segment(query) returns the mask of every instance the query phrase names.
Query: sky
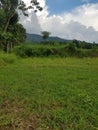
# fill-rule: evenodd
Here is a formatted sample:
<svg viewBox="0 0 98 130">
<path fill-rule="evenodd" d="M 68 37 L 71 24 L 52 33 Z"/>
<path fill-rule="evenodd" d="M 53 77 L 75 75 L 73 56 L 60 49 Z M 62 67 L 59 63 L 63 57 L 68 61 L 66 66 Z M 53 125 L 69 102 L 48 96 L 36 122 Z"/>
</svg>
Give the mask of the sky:
<svg viewBox="0 0 98 130">
<path fill-rule="evenodd" d="M 71 11 L 72 10 L 75 8 L 84 4 L 91 3 L 98 3 L 96 1 L 98 0 L 46 0 L 46 4 L 47 4 L 51 15 L 52 14 L 58 14 Z M 54 7 L 55 5 L 55 9 Z"/>
<path fill-rule="evenodd" d="M 20 17 L 20 21 L 26 29 L 27 33 L 34 34 L 41 34 L 41 31 L 47 31 L 51 32 L 51 36 L 56 36 L 67 39 L 75 39 L 83 41 L 92 42 L 98 42 L 98 0 L 38 0 L 40 4 L 43 7 L 43 11 L 35 13 L 32 11 L 28 11 L 29 17 L 26 17 L 21 14 Z M 30 0 L 24 0 L 24 1 L 28 6 L 30 2 Z"/>
</svg>

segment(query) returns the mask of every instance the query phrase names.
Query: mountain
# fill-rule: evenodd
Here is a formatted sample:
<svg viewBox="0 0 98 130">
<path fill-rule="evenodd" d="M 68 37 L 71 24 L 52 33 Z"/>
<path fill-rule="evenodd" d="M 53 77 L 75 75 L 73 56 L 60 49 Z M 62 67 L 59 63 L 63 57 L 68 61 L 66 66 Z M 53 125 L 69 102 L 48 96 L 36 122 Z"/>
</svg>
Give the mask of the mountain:
<svg viewBox="0 0 98 130">
<path fill-rule="evenodd" d="M 27 35 L 26 41 L 37 42 L 39 42 L 43 40 L 41 35 L 35 34 L 28 34 L 27 32 L 26 37 Z M 54 41 L 61 42 L 65 42 L 68 41 L 62 38 L 56 37 L 50 36 L 52 37 L 47 38 L 47 41 Z"/>
</svg>

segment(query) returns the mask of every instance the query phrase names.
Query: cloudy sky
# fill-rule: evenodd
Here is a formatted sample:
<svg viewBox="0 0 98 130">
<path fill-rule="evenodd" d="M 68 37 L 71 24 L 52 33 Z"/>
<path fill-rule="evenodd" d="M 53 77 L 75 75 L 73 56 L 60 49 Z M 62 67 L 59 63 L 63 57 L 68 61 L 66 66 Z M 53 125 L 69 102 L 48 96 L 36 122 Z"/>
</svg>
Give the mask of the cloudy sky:
<svg viewBox="0 0 98 130">
<path fill-rule="evenodd" d="M 98 0 L 38 0 L 43 8 L 43 11 L 39 12 L 36 14 L 31 11 L 27 12 L 29 13 L 29 17 L 26 17 L 22 15 L 20 17 L 20 21 L 26 29 L 28 33 L 39 34 L 42 30 L 51 32 L 51 35 L 54 36 L 58 36 L 62 38 L 69 39 L 86 40 L 84 41 L 91 42 L 98 42 Z M 24 1 L 28 6 L 30 2 L 30 0 L 24 0 Z"/>
</svg>

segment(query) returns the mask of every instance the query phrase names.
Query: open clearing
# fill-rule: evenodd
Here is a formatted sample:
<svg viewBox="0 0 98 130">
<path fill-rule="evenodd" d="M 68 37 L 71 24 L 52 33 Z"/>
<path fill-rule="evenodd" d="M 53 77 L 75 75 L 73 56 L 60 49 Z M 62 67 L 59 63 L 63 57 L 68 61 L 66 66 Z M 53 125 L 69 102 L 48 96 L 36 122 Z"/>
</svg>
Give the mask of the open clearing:
<svg viewBox="0 0 98 130">
<path fill-rule="evenodd" d="M 7 57 L 0 57 L 0 130 L 39 130 L 98 130 L 98 58 L 85 58 L 81 59 L 75 58 L 31 58 L 23 59 L 15 57 L 11 59 Z"/>
</svg>

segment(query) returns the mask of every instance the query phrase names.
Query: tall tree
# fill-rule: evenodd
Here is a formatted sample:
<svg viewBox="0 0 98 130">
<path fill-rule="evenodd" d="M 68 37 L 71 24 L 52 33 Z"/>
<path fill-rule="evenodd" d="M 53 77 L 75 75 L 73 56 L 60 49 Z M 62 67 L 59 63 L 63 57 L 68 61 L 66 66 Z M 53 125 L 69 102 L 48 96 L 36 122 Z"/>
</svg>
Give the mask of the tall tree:
<svg viewBox="0 0 98 130">
<path fill-rule="evenodd" d="M 43 40 L 45 40 L 49 37 L 50 33 L 51 32 L 45 31 L 43 31 L 41 32 Z"/>
<path fill-rule="evenodd" d="M 18 39 L 19 37 L 18 33 L 19 34 L 21 31 L 23 35 L 24 32 L 25 34 L 25 31 L 21 24 L 18 23 L 19 19 L 18 18 L 17 10 L 21 10 L 24 15 L 27 16 L 28 16 L 27 11 L 27 10 L 32 9 L 33 9 L 34 12 L 37 12 L 39 9 L 41 12 L 42 8 L 42 7 L 39 6 L 39 2 L 36 1 L 38 0 L 31 0 L 31 5 L 27 7 L 25 3 L 21 0 L 0 0 L 0 36 L 4 44 L 4 46 L 5 44 L 8 51 L 10 49 L 8 48 L 12 45 L 10 45 L 11 41 L 11 39 L 15 39 L 15 32 L 17 33 Z M 25 38 L 21 37 L 20 38 L 24 39 Z"/>
<path fill-rule="evenodd" d="M 28 16 L 29 15 L 25 12 L 29 9 L 33 9 L 36 13 L 37 10 L 41 10 L 40 11 L 43 9 L 39 6 L 39 2 L 36 1 L 38 0 L 31 0 L 31 5 L 27 7 L 26 8 L 26 4 L 21 0 L 0 0 L 1 6 L 0 7 L 2 8 L 0 8 L 4 13 L 6 17 L 5 21 L 6 21 L 4 25 L 3 32 L 5 33 L 7 31 L 10 21 L 14 16 L 16 14 L 16 10 L 18 9 L 22 11 L 24 15 Z"/>
</svg>

